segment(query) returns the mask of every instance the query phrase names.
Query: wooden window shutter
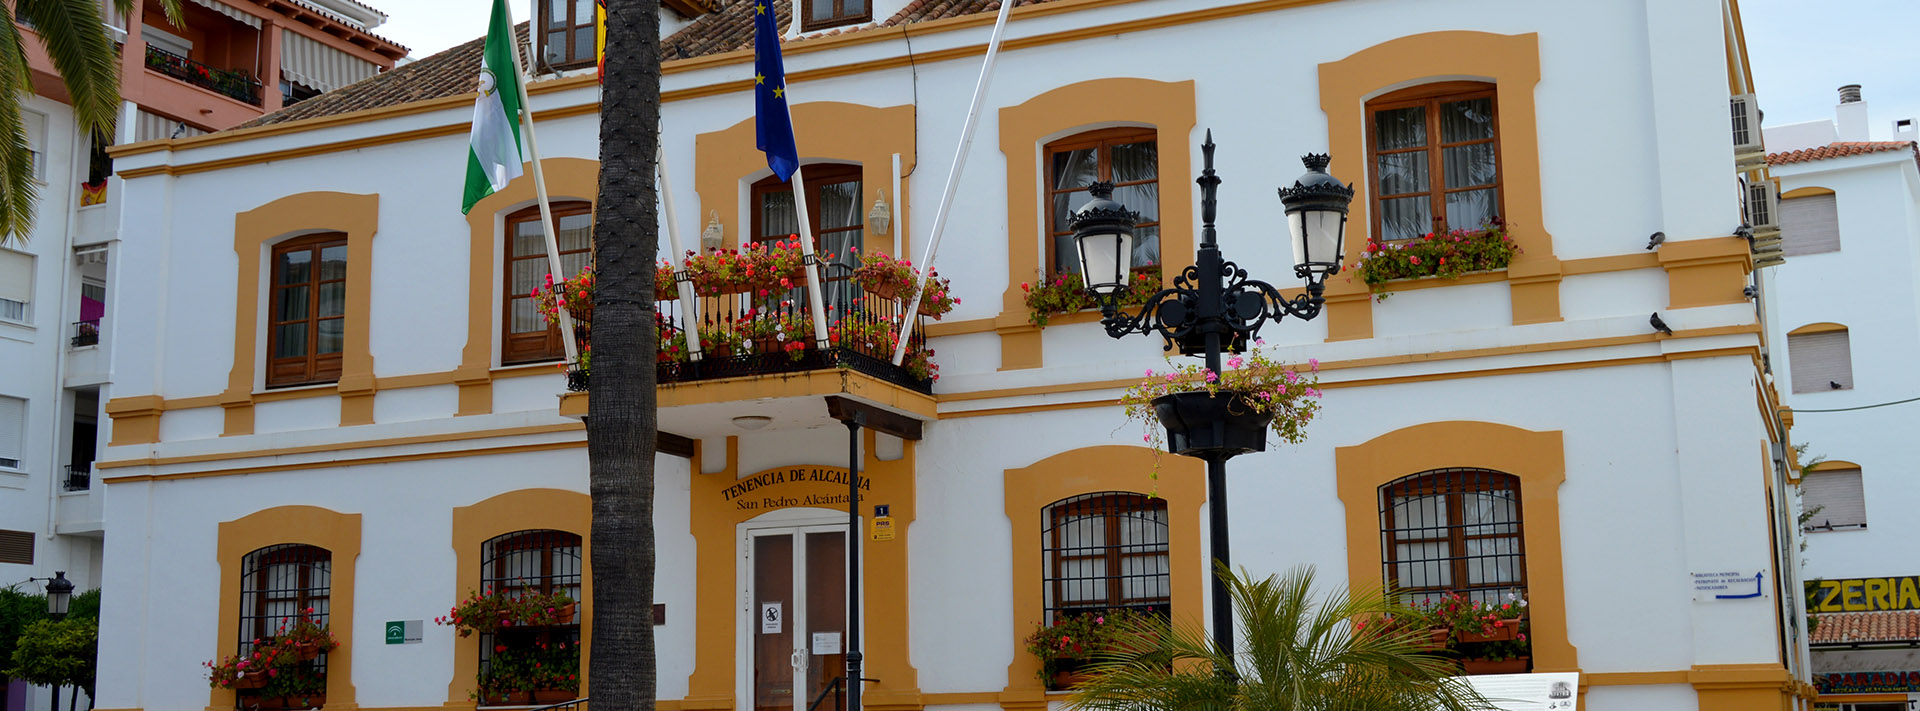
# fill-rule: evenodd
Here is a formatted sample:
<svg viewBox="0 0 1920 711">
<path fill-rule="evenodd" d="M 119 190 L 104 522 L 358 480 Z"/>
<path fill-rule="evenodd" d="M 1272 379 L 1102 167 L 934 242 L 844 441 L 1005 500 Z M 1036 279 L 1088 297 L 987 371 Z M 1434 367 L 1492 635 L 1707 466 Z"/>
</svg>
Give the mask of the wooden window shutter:
<svg viewBox="0 0 1920 711">
<path fill-rule="evenodd" d="M 25 531 L 0 530 L 0 563 L 31 565 L 34 561 L 34 533 Z"/>
<path fill-rule="evenodd" d="M 1792 391 L 1796 393 L 1820 392 L 1853 388 L 1854 382 L 1851 370 L 1849 332 L 1844 330 L 1790 335 L 1788 341 L 1791 366 Z"/>
<path fill-rule="evenodd" d="M 24 432 L 26 421 L 26 401 L 18 398 L 0 396 L 0 468 L 20 469 L 24 446 Z"/>
<path fill-rule="evenodd" d="M 1780 200 L 1780 223 L 1784 240 L 1784 252 L 1787 257 L 1838 251 L 1841 247 L 1838 226 L 1835 194 L 1828 194 Z"/>
<path fill-rule="evenodd" d="M 1806 524 L 1809 531 L 1866 527 L 1862 471 L 1856 468 L 1812 472 L 1806 475 L 1802 483 L 1802 510 L 1815 512 Z"/>
</svg>

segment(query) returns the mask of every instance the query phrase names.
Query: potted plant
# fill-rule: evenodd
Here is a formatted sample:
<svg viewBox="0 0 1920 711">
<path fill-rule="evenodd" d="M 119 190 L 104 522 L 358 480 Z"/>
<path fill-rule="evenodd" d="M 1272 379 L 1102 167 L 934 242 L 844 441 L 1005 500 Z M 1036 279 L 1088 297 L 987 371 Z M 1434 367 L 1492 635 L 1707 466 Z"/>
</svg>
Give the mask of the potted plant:
<svg viewBox="0 0 1920 711">
<path fill-rule="evenodd" d="M 1051 690 L 1067 689 L 1085 680 L 1088 676 L 1084 671 L 1096 656 L 1139 646 L 1128 644 L 1135 636 L 1129 629 L 1139 627 L 1144 614 L 1128 610 L 1120 609 L 1079 613 L 1060 613 L 1051 624 L 1040 625 L 1025 640 L 1026 650 L 1041 662 L 1038 678 Z"/>
<path fill-rule="evenodd" d="M 1527 601 L 1517 593 L 1511 592 L 1498 602 L 1478 601 L 1456 593 L 1449 593 L 1430 607 L 1435 624 L 1449 635 L 1448 648 L 1460 657 L 1462 667 L 1468 674 L 1522 673 L 1528 670 L 1530 663 L 1530 645 L 1528 638 Z"/>
<path fill-rule="evenodd" d="M 920 274 L 907 259 L 896 259 L 882 252 L 875 251 L 863 258 L 861 266 L 854 271 L 854 276 L 864 290 L 882 298 L 904 300 L 911 298 L 918 283 Z"/>
<path fill-rule="evenodd" d="M 471 592 L 465 600 L 451 608 L 448 615 L 435 618 L 437 624 L 456 627 L 460 636 L 465 637 L 477 633 L 490 633 L 504 628 L 549 626 L 571 623 L 576 611 L 575 602 L 565 594 L 504 591 L 496 592 L 490 587 L 480 592 Z"/>
<path fill-rule="evenodd" d="M 926 282 L 927 288 L 918 305 L 918 313 L 938 320 L 957 306 L 961 300 L 951 294 L 949 280 L 937 277 L 937 272 L 930 272 L 931 278 Z"/>
<path fill-rule="evenodd" d="M 577 698 L 579 665 L 577 645 L 564 642 L 532 642 L 518 645 L 501 642 L 496 644 L 478 676 L 476 686 L 469 696 L 482 703 L 523 705 L 561 703 Z"/>
<path fill-rule="evenodd" d="M 1097 308 L 1098 304 L 1084 287 L 1082 279 L 1078 274 L 1062 273 L 1045 278 L 1037 285 L 1024 282 L 1020 285 L 1025 293 L 1025 303 L 1030 312 L 1029 322 L 1038 327 L 1045 328 L 1052 317 Z M 1129 286 L 1119 293 L 1118 302 L 1122 307 L 1141 305 L 1161 288 L 1161 268 L 1156 265 L 1147 265 L 1136 270 Z"/>
<path fill-rule="evenodd" d="M 211 687 L 238 690 L 257 690 L 260 697 L 276 698 L 297 694 L 324 693 L 324 675 L 319 675 L 319 681 L 309 683 L 307 676 L 318 675 L 311 660 L 338 647 L 337 642 L 326 627 L 317 622 L 313 608 L 306 608 L 295 621 L 281 625 L 276 635 L 253 640 L 249 651 L 231 655 L 218 662 L 205 661 Z"/>
<path fill-rule="evenodd" d="M 1430 233 L 1406 241 L 1384 242 L 1370 235 L 1361 259 L 1354 265 L 1354 275 L 1366 283 L 1377 301 L 1384 301 L 1391 292 L 1389 281 L 1430 277 L 1456 279 L 1467 273 L 1505 269 L 1521 250 L 1508 234 L 1508 224 L 1496 216 L 1477 229 Z"/>
<path fill-rule="evenodd" d="M 1306 426 L 1318 411 L 1317 360 L 1310 360 L 1307 374 L 1274 362 L 1257 348 L 1265 342 L 1256 341 L 1254 350 L 1228 356 L 1220 373 L 1194 363 L 1175 364 L 1165 371 L 1147 370 L 1143 379 L 1124 393 L 1119 400 L 1129 419 L 1141 421 L 1147 428 L 1142 440 L 1159 450 L 1190 456 L 1214 454 L 1237 454 L 1264 450 L 1269 433 L 1288 443 L 1304 442 Z M 1225 427 L 1202 426 L 1223 421 Z"/>
<path fill-rule="evenodd" d="M 589 264 L 573 277 L 563 279 L 559 282 L 554 282 L 552 274 L 547 275 L 544 285 L 533 290 L 530 295 L 534 299 L 537 309 L 545 318 L 549 325 L 559 325 L 559 310 L 565 308 L 572 317 L 577 327 L 587 327 L 591 324 L 593 313 L 593 297 L 595 281 L 593 265 Z"/>
</svg>

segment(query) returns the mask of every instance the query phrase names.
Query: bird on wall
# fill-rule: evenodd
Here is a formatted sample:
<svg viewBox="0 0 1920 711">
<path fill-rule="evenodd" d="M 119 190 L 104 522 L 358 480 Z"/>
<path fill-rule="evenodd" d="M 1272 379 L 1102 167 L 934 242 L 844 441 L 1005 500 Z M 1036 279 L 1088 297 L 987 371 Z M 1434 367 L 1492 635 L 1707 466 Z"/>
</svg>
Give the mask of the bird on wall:
<svg viewBox="0 0 1920 711">
<path fill-rule="evenodd" d="M 1663 231 L 1655 231 L 1650 237 L 1646 250 L 1655 250 L 1664 242 L 1666 237 Z"/>
<path fill-rule="evenodd" d="M 1751 247 L 1755 241 L 1755 236 L 1751 225 L 1747 224 L 1743 224 L 1735 230 L 1734 236 L 1743 238 L 1748 242 Z"/>
<path fill-rule="evenodd" d="M 1661 319 L 1656 311 L 1650 317 L 1649 322 L 1652 328 L 1669 336 L 1673 335 L 1674 331 Z"/>
<path fill-rule="evenodd" d="M 1836 381 L 1829 381 L 1830 389 L 1842 389 L 1844 386 Z"/>
<path fill-rule="evenodd" d="M 1747 299 L 1751 300 L 1757 297 L 1758 291 L 1756 287 L 1752 285 L 1749 285 L 1743 288 L 1743 296 Z"/>
</svg>

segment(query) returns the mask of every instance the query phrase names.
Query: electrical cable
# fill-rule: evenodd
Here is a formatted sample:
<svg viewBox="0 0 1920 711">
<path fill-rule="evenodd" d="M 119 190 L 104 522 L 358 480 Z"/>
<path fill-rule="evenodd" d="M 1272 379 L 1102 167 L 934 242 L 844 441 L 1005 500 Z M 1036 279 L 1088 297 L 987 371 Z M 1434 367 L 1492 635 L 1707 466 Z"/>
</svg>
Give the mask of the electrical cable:
<svg viewBox="0 0 1920 711">
<path fill-rule="evenodd" d="M 1796 414 L 1805 413 L 1842 412 L 1869 409 L 1920 401 L 1920 397 L 1915 397 L 1907 399 L 1875 404 L 1843 408 L 1821 409 L 1802 409 L 1795 408 L 1791 411 Z"/>
</svg>

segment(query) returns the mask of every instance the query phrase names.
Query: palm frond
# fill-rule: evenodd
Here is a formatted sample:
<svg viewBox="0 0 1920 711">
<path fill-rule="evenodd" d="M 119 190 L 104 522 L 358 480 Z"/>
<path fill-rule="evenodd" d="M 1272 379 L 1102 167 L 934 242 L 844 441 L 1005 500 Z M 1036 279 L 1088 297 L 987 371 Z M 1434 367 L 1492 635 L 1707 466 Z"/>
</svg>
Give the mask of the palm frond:
<svg viewBox="0 0 1920 711">
<path fill-rule="evenodd" d="M 8 15 L 0 25 L 0 246 L 25 243 L 32 229 L 38 195 L 38 185 L 33 172 L 33 157 L 29 146 L 21 113 L 21 102 L 32 92 L 29 67 L 22 36 L 12 17 Z M 0 2 L 0 13 L 9 11 Z"/>
<path fill-rule="evenodd" d="M 111 136 L 120 104 L 119 83 L 119 54 L 112 39 L 104 29 L 101 5 L 95 0 L 15 0 L 15 12 L 34 26 L 69 94 L 76 119 L 83 133 L 98 133 Z"/>
<path fill-rule="evenodd" d="M 1177 625 L 1161 618 L 1146 618 L 1133 633 L 1144 642 L 1108 652 L 1090 669 L 1091 679 L 1075 689 L 1069 707 L 1091 711 L 1478 711 L 1494 707 L 1457 677 L 1452 661 L 1422 648 L 1427 636 L 1424 614 L 1381 592 L 1333 590 L 1316 594 L 1313 569 L 1304 567 L 1258 581 L 1222 570 L 1240 620 L 1237 653 L 1230 658 L 1215 647 L 1204 627 L 1190 621 Z M 1217 674 L 1217 670 L 1233 669 L 1234 677 Z"/>
</svg>

